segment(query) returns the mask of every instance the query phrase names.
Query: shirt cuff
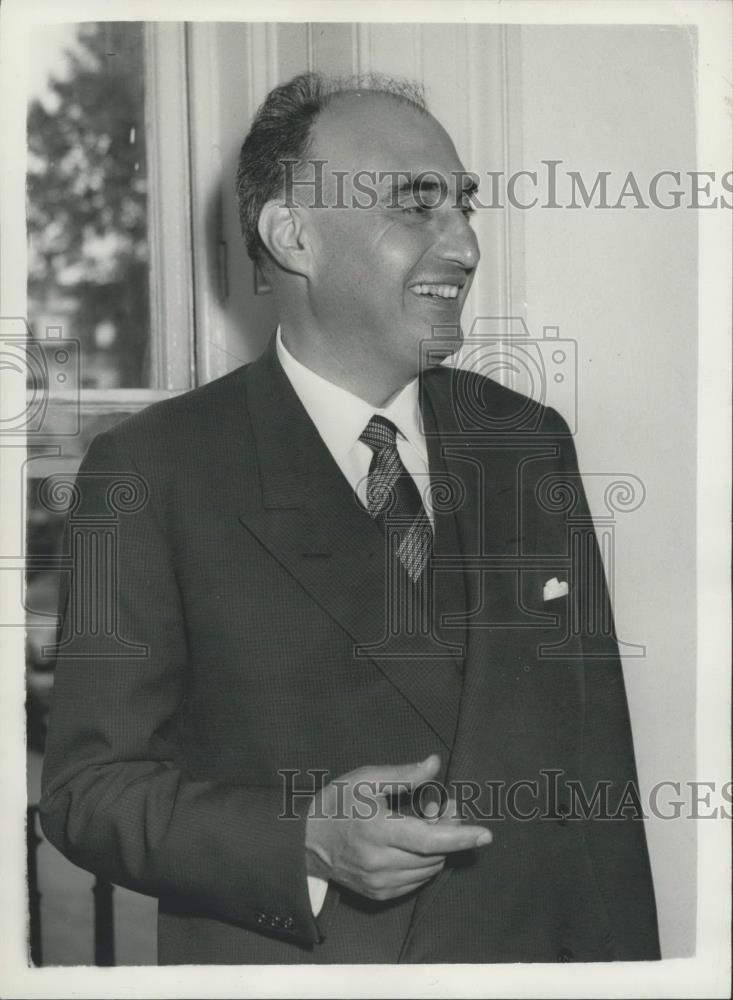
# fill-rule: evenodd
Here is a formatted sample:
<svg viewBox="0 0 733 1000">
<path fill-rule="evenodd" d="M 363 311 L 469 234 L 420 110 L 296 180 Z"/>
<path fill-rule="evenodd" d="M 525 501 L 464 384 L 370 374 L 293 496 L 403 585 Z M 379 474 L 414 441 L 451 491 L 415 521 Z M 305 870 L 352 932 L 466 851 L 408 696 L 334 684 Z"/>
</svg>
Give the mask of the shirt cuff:
<svg viewBox="0 0 733 1000">
<path fill-rule="evenodd" d="M 322 878 L 314 876 L 307 876 L 307 880 L 308 890 L 313 917 L 317 917 L 323 906 L 328 887 L 328 881 Z"/>
</svg>

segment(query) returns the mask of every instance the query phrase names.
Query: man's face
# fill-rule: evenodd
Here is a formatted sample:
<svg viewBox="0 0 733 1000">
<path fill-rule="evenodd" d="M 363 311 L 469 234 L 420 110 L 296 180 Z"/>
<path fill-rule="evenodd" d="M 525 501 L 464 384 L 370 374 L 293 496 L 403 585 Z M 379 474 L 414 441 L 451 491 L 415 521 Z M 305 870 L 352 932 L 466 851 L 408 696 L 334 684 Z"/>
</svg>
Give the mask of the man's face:
<svg viewBox="0 0 733 1000">
<path fill-rule="evenodd" d="M 318 118 L 313 129 L 311 159 L 325 159 L 323 200 L 329 208 L 307 208 L 307 222 L 313 250 L 313 268 L 309 285 L 310 305 L 325 348 L 344 369 L 359 365 L 367 372 L 389 371 L 409 380 L 425 365 L 425 346 L 435 326 L 453 328 L 456 343 L 442 352 L 445 356 L 460 346 L 460 316 L 480 256 L 477 241 L 470 224 L 468 196 L 460 197 L 466 174 L 447 133 L 433 118 L 400 101 L 380 95 L 365 93 L 341 95 Z M 423 173 L 427 174 L 419 191 L 414 190 L 414 181 Z M 354 199 L 363 204 L 372 207 L 354 207 Z"/>
</svg>

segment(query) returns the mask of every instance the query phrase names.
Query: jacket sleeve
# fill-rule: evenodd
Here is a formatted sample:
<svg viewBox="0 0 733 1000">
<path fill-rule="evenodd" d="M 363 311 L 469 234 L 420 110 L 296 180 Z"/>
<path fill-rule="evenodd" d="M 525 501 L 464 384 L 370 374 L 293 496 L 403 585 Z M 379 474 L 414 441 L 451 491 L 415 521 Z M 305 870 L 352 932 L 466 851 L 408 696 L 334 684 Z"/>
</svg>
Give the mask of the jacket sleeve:
<svg viewBox="0 0 733 1000">
<path fill-rule="evenodd" d="M 186 634 L 179 593 L 166 540 L 154 512 L 150 486 L 120 449 L 113 431 L 95 438 L 76 478 L 76 505 L 67 521 L 64 550 L 71 568 L 62 587 L 61 626 L 40 807 L 45 836 L 71 861 L 105 879 L 140 892 L 166 898 L 219 919 L 236 922 L 306 946 L 320 939 L 310 907 L 305 860 L 305 804 L 292 802 L 288 811 L 298 818 L 278 819 L 284 808 L 282 790 L 242 785 L 190 779 L 181 763 L 176 723 L 186 699 Z"/>
<path fill-rule="evenodd" d="M 585 838 L 598 889 L 606 909 L 617 960 L 657 960 L 660 955 L 654 891 L 643 822 L 634 751 L 628 706 L 607 584 L 570 431 L 560 415 L 550 411 L 556 424 L 561 472 L 576 498 L 572 517 L 592 528 L 586 535 L 586 559 L 600 567 L 596 579 L 600 586 L 588 585 L 585 573 L 574 571 L 576 598 L 579 602 L 580 639 L 583 652 L 584 708 L 580 780 L 583 786 L 586 802 L 591 802 L 594 791 L 604 782 L 608 788 L 608 818 L 593 814 L 584 824 Z M 597 624 L 605 620 L 611 627 L 600 637 L 596 627 L 591 635 L 587 621 Z M 588 601 L 593 601 L 592 615 L 586 615 Z"/>
</svg>

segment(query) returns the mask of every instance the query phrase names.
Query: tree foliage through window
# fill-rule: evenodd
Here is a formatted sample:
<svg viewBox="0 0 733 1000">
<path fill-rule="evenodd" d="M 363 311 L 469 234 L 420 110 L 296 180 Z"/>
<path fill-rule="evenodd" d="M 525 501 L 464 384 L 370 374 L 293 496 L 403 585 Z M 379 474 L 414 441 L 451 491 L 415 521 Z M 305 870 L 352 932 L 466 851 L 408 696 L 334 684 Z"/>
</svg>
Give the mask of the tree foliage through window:
<svg viewBox="0 0 733 1000">
<path fill-rule="evenodd" d="M 28 115 L 28 157 L 29 299 L 31 323 L 39 337 L 46 317 L 62 317 L 65 335 L 79 339 L 82 351 L 82 384 L 91 387 L 136 387 L 150 385 L 149 364 L 150 317 L 149 298 L 146 158 L 145 151 L 143 26 L 139 23 L 81 23 L 77 30 L 77 45 L 66 50 L 67 74 L 49 79 L 47 99 L 32 101 Z"/>
</svg>

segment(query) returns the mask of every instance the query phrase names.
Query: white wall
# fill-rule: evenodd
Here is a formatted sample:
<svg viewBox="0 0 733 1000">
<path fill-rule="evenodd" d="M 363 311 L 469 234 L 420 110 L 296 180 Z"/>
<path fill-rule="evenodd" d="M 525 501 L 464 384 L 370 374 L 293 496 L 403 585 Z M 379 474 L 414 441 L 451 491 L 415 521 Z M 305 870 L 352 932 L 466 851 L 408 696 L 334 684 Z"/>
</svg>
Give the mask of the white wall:
<svg viewBox="0 0 733 1000">
<path fill-rule="evenodd" d="M 340 73 L 371 69 L 418 77 L 427 83 L 432 107 L 452 135 L 467 167 L 477 171 L 538 168 L 542 159 L 557 159 L 591 179 L 600 169 L 647 178 L 660 169 L 695 169 L 694 39 L 682 29 L 659 27 L 514 27 L 463 25 L 197 25 L 189 26 L 193 65 L 191 79 L 197 254 L 197 347 L 200 378 L 211 378 L 258 354 L 275 321 L 271 297 L 255 295 L 252 269 L 239 239 L 233 183 L 237 152 L 254 110 L 271 86 L 308 67 Z M 588 487 L 603 481 L 591 474 L 631 474 L 643 482 L 647 494 L 640 509 L 616 517 L 615 609 L 620 638 L 646 646 L 646 656 L 623 658 L 643 794 L 657 781 L 694 779 L 695 625 L 696 213 L 686 210 L 536 210 L 478 213 L 476 224 L 483 251 L 481 270 L 463 317 L 468 329 L 475 316 L 521 315 L 535 337 L 548 325 L 578 344 L 578 452 Z M 695 831 L 690 820 L 648 822 L 664 957 L 693 953 L 695 920 Z M 601 496 L 589 489 L 594 516 L 606 513 Z M 556 403 L 567 417 L 571 396 L 566 393 Z M 226 291 L 217 272 L 217 260 L 225 270 Z"/>
</svg>

